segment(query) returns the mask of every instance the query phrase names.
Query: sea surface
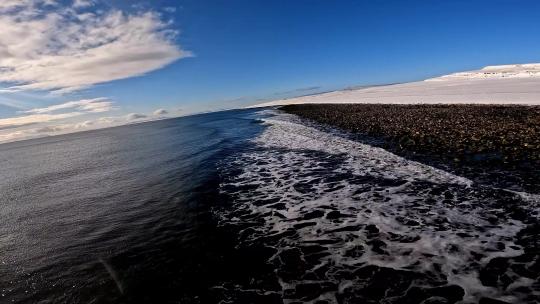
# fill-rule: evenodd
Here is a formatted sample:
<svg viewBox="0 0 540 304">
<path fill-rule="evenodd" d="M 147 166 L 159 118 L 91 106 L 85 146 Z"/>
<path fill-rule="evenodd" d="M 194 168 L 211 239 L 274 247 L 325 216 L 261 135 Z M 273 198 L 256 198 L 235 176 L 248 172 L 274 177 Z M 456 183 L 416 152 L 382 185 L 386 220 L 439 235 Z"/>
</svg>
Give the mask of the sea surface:
<svg viewBox="0 0 540 304">
<path fill-rule="evenodd" d="M 321 127 L 271 108 L 229 111 L 191 116 L 0 145 L 0 303 L 412 303 L 491 303 L 495 299 L 509 303 L 537 303 L 540 299 L 540 196 L 536 193 L 506 189 L 448 172 L 417 161 L 409 160 L 336 130 Z"/>
</svg>

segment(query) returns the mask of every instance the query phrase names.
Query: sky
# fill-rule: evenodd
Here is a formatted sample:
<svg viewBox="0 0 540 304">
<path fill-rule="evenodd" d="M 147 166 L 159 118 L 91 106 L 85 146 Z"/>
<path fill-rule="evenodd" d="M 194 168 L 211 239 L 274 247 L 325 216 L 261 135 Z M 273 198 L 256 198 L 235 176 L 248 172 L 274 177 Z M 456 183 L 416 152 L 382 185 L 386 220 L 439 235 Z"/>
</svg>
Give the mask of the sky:
<svg viewBox="0 0 540 304">
<path fill-rule="evenodd" d="M 381 0 L 365 1 L 291 0 L 208 1 L 196 0 L 0 0 L 0 142 L 52 135 L 201 112 L 242 107 L 271 100 L 315 93 L 355 86 L 415 81 L 459 71 L 472 70 L 488 65 L 540 62 L 540 1 L 492 0 L 415 1 Z"/>
</svg>

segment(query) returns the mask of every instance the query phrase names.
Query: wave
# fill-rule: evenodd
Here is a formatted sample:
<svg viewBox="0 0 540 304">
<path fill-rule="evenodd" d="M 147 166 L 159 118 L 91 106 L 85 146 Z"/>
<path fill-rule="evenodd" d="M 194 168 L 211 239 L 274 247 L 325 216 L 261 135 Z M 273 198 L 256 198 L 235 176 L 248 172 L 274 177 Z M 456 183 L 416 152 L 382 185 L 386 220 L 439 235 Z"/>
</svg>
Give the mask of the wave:
<svg viewBox="0 0 540 304">
<path fill-rule="evenodd" d="M 257 245 L 272 248 L 274 253 L 266 260 L 276 268 L 275 274 L 280 286 L 278 292 L 285 302 L 374 303 L 440 303 L 475 303 L 484 297 L 495 298 L 512 303 L 532 303 L 540 293 L 539 285 L 521 268 L 533 259 L 528 254 L 530 245 L 524 241 L 534 230 L 524 233 L 527 227 L 537 222 L 537 197 L 479 185 L 466 178 L 401 157 L 382 149 L 350 140 L 336 132 L 319 130 L 288 114 L 265 110 L 262 120 L 268 128 L 253 141 L 257 147 L 223 161 L 220 167 L 223 177 L 219 190 L 231 200 L 230 206 L 216 212 L 222 226 L 237 227 L 239 246 Z M 246 286 L 236 286 L 237 292 L 254 288 Z M 256 292 L 263 294 L 269 291 L 261 288 Z"/>
</svg>

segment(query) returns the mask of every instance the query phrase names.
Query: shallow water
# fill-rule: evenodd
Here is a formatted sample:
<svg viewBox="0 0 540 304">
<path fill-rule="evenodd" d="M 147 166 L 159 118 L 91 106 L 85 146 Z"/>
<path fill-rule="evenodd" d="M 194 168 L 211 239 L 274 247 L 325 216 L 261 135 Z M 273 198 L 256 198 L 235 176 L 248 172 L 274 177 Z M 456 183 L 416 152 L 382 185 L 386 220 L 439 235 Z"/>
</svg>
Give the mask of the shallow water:
<svg viewBox="0 0 540 304">
<path fill-rule="evenodd" d="M 267 261 L 274 266 L 280 287 L 277 291 L 287 302 L 374 303 L 444 303 L 448 302 L 477 303 L 483 296 L 513 303 L 534 303 L 539 295 L 538 243 L 526 242 L 537 237 L 538 229 L 523 230 L 538 224 L 539 201 L 537 195 L 526 195 L 475 183 L 465 178 L 397 156 L 387 151 L 348 139 L 346 134 L 321 131 L 288 114 L 279 114 L 264 120 L 268 128 L 254 140 L 258 149 L 230 157 L 223 171 L 244 168 L 222 180 L 221 190 L 229 195 L 233 208 L 216 212 L 224 226 L 238 224 L 240 244 L 264 244 L 274 251 Z"/>
<path fill-rule="evenodd" d="M 250 110 L 222 112 L 9 144 L 0 146 L 0 211 L 3 221 L 0 227 L 0 287 L 3 300 L 18 302 L 102 303 L 107 302 L 258 303 L 475 303 L 486 297 L 514 303 L 535 303 L 540 297 L 539 197 L 535 195 L 491 187 L 393 154 L 380 148 L 356 141 L 337 131 L 323 131 L 293 116 L 272 110 Z"/>
</svg>

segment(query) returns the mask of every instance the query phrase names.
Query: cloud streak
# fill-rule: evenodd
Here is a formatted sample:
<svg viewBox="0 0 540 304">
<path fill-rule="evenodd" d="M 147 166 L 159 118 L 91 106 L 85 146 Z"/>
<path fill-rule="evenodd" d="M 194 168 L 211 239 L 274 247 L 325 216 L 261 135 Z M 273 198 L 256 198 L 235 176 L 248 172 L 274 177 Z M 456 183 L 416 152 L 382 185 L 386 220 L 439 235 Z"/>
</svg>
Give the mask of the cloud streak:
<svg viewBox="0 0 540 304">
<path fill-rule="evenodd" d="M 42 137 L 100 128 L 137 122 L 148 117 L 147 115 L 132 113 L 124 116 L 106 117 L 102 117 L 92 120 L 88 120 L 80 122 L 70 123 L 60 123 L 55 121 L 65 118 L 75 116 L 82 115 L 79 111 L 74 113 L 56 114 L 39 114 L 20 117 L 15 120 L 14 118 L 6 119 L 0 119 L 0 143 L 22 140 L 26 139 Z M 17 127 L 27 127 L 19 130 L 9 130 Z M 36 128 L 31 126 L 36 124 Z"/>
<path fill-rule="evenodd" d="M 71 113 L 53 114 L 36 114 L 10 118 L 0 119 L 0 129 L 4 129 L 24 126 L 34 124 L 47 122 L 69 118 L 77 116 L 84 114 L 80 112 L 69 112 Z"/>
<path fill-rule="evenodd" d="M 170 29 L 170 24 L 161 20 L 159 13 L 151 12 L 128 13 L 113 9 L 101 13 L 88 11 L 87 7 L 94 3 L 90 1 L 76 1 L 70 6 L 62 6 L 51 0 L 1 0 L 0 9 L 0 82 L 7 83 L 9 91 L 28 90 L 42 90 L 60 93 L 74 91 L 90 87 L 96 84 L 142 75 L 165 66 L 179 59 L 191 56 L 190 52 L 182 50 L 175 42 L 178 32 Z M 47 7 L 55 6 L 54 10 Z"/>
<path fill-rule="evenodd" d="M 153 114 L 153 115 L 157 116 L 166 115 L 169 113 L 167 110 L 163 109 L 158 109 L 154 111 Z"/>
<path fill-rule="evenodd" d="M 113 102 L 106 98 L 87 99 L 75 101 L 71 101 L 42 108 L 38 108 L 22 111 L 19 113 L 30 114 L 28 115 L 0 119 L 0 130 L 15 128 L 36 124 L 60 120 L 93 113 L 102 113 L 114 109 Z"/>
<path fill-rule="evenodd" d="M 136 113 L 131 113 L 127 115 L 126 114 L 126 119 L 129 121 L 137 120 L 147 118 L 147 115 Z"/>
<path fill-rule="evenodd" d="M 23 113 L 36 114 L 50 113 L 61 110 L 69 109 L 91 113 L 100 113 L 109 111 L 113 109 L 113 102 L 106 98 L 96 98 L 92 99 L 87 99 L 76 101 L 71 101 L 61 104 L 54 105 L 47 107 L 34 109 L 23 111 Z"/>
</svg>

